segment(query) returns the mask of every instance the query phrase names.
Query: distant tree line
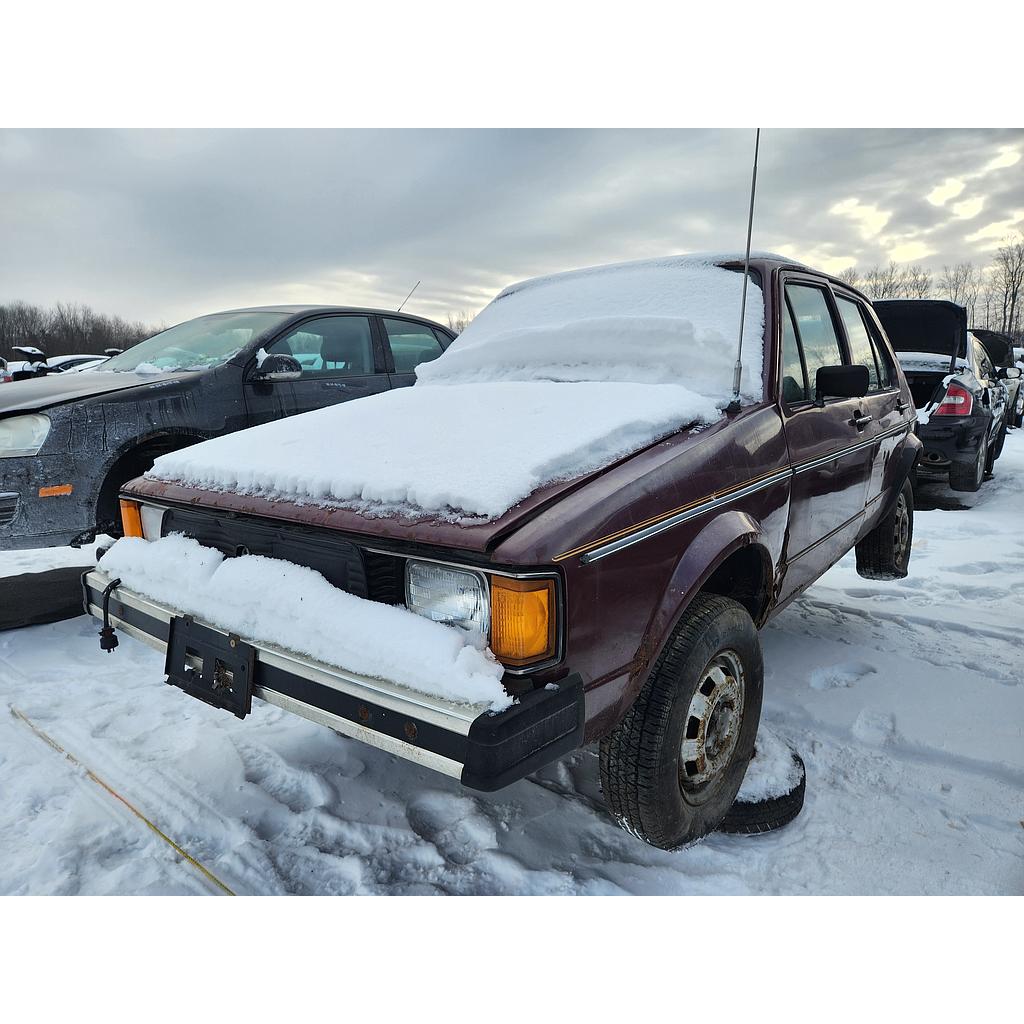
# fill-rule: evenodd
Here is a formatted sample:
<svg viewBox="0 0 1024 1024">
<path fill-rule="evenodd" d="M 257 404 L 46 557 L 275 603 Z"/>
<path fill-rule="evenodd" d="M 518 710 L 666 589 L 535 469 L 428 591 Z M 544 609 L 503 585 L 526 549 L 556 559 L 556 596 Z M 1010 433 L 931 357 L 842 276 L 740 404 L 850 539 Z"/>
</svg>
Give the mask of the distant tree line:
<svg viewBox="0 0 1024 1024">
<path fill-rule="evenodd" d="M 1016 240 L 1011 240 L 999 248 L 989 265 L 979 266 L 969 261 L 944 266 L 937 272 L 919 265 L 901 265 L 891 261 L 886 267 L 876 265 L 864 271 L 854 266 L 845 270 L 837 276 L 872 299 L 911 298 L 931 298 L 948 299 L 967 308 L 969 326 L 1002 332 L 1020 339 L 1024 336 L 1024 233 Z"/>
<path fill-rule="evenodd" d="M 47 357 L 77 353 L 103 353 L 104 349 L 113 347 L 125 349 L 163 329 L 135 321 L 129 321 L 119 316 L 98 313 L 82 303 L 57 303 L 51 307 L 43 307 L 20 301 L 0 304 L 0 357 L 11 360 L 13 346 L 31 346 L 41 349 Z"/>
</svg>

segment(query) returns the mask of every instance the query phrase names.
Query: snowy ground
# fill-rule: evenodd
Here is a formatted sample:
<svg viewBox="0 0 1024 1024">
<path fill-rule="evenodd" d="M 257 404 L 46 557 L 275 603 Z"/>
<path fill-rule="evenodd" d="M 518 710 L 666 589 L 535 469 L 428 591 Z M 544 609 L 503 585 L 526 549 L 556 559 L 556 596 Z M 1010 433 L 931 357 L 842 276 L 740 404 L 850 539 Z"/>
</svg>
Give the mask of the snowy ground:
<svg viewBox="0 0 1024 1024">
<path fill-rule="evenodd" d="M 242 723 L 161 684 L 162 657 L 125 637 L 114 656 L 99 652 L 95 627 L 87 618 L 0 634 L 0 893 L 202 893 L 216 890 L 128 811 L 6 711 L 16 706 L 239 893 L 1024 893 L 1024 430 L 1010 435 L 995 478 L 976 495 L 958 495 L 933 484 L 921 496 L 934 510 L 918 512 L 910 578 L 894 585 L 864 581 L 847 557 L 763 632 L 767 676 L 764 718 L 801 750 L 809 777 L 803 815 L 781 832 L 759 837 L 716 836 L 689 850 L 669 854 L 648 849 L 612 824 L 601 806 L 594 749 L 582 751 L 500 793 L 486 796 L 261 704 Z M 29 556 L 0 554 L 0 576 L 29 568 Z M 35 564 L 46 568 L 61 556 L 44 551 Z"/>
</svg>

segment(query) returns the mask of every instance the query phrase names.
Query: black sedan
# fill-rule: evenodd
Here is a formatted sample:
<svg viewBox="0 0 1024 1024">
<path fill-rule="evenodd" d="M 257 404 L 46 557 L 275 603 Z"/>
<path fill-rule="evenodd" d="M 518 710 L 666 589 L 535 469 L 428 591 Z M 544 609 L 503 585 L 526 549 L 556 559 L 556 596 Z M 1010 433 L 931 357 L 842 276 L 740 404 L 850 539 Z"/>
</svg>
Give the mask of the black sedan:
<svg viewBox="0 0 1024 1024">
<path fill-rule="evenodd" d="M 53 374 L 0 387 L 0 549 L 87 543 L 98 533 L 118 530 L 118 491 L 124 483 L 149 469 L 157 456 L 227 432 L 414 383 L 416 365 L 438 357 L 455 337 L 448 329 L 423 318 L 379 309 L 321 306 L 280 306 L 241 309 L 204 316 L 179 324 L 117 355 L 90 372 Z"/>
<path fill-rule="evenodd" d="M 925 446 L 917 469 L 920 478 L 948 478 L 951 489 L 962 491 L 978 491 L 1001 452 L 1008 422 L 1009 404 L 1005 381 L 1019 378 L 1020 370 L 1015 367 L 996 367 L 981 340 L 968 330 L 966 309 L 954 303 L 940 300 L 889 300 L 872 303 L 900 360 L 918 411 L 917 432 Z"/>
</svg>

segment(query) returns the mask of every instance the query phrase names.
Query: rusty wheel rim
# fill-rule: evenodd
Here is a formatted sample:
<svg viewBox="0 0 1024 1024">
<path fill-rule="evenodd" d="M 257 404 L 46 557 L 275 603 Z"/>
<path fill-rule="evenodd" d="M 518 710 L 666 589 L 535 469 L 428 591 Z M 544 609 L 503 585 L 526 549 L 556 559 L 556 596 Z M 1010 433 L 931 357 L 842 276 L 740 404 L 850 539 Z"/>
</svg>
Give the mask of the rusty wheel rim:
<svg viewBox="0 0 1024 1024">
<path fill-rule="evenodd" d="M 905 496 L 901 493 L 897 502 L 894 529 L 894 551 L 897 564 L 901 562 L 906 552 L 909 540 L 909 514 Z"/>
<path fill-rule="evenodd" d="M 734 651 L 726 650 L 716 655 L 704 669 L 688 708 L 680 751 L 680 782 L 685 789 L 693 790 L 705 786 L 729 764 L 737 746 L 742 721 L 744 698 L 744 675 L 740 659 Z"/>
</svg>

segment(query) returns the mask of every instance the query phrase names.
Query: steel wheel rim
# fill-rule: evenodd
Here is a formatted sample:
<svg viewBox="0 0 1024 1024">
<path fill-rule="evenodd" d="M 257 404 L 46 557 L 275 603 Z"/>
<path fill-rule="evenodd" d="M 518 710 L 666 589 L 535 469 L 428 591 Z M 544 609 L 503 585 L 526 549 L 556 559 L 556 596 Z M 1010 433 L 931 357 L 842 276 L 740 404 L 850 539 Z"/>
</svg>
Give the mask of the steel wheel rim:
<svg viewBox="0 0 1024 1024">
<path fill-rule="evenodd" d="M 894 550 L 897 563 L 901 561 L 907 549 L 909 538 L 909 517 L 907 503 L 905 497 L 901 492 L 897 502 L 894 529 Z"/>
<path fill-rule="evenodd" d="M 680 782 L 684 789 L 694 790 L 705 786 L 724 770 L 730 762 L 738 744 L 743 713 L 745 690 L 745 677 L 739 656 L 731 649 L 717 654 L 704 669 L 689 705 L 684 725 L 684 735 L 680 748 Z"/>
</svg>

